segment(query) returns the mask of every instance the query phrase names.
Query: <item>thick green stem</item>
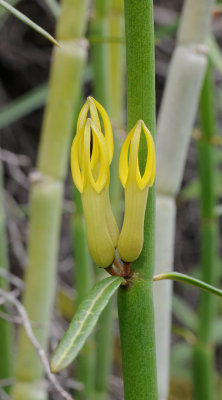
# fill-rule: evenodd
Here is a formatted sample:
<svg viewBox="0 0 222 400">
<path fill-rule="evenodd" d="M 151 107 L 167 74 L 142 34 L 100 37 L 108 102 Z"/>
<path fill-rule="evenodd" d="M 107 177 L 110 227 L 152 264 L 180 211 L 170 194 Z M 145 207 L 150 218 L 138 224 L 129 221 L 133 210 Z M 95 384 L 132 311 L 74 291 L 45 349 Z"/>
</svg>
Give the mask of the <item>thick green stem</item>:
<svg viewBox="0 0 222 400">
<path fill-rule="evenodd" d="M 149 192 L 147 209 L 145 218 L 143 251 L 137 261 L 132 264 L 132 278 L 128 285 L 119 289 L 118 298 L 118 306 L 123 368 L 125 400 L 157 400 L 157 393 L 154 324 L 152 281 L 154 266 L 154 232 L 155 210 L 155 189 L 151 188 Z M 153 2 L 145 0 L 125 0 L 126 47 L 127 67 L 127 108 L 128 132 L 140 118 L 142 119 L 155 137 L 155 112 L 154 49 L 153 16 Z M 140 162 L 143 169 L 146 156 L 145 142 L 141 143 Z"/>
<path fill-rule="evenodd" d="M 1 353 L 0 362 L 0 379 L 7 379 L 12 377 L 12 332 L 10 324 L 2 318 L 0 318 L 0 355 Z M 3 187 L 3 170 L 1 160 L 0 163 L 0 267 L 8 270 L 8 258 L 6 237 L 5 228 L 5 223 L 4 200 L 3 196 L 4 192 Z M 7 288 L 8 286 L 7 282 L 4 279 L 0 278 L 0 288 Z M 5 312 L 3 305 L 0 308 L 1 311 Z M 6 388 L 7 392 L 10 388 Z"/>
<path fill-rule="evenodd" d="M 201 279 L 211 285 L 215 285 L 217 272 L 216 270 L 217 262 L 217 222 L 214 211 L 215 206 L 214 157 L 214 150 L 212 140 L 215 133 L 215 118 L 213 108 L 214 101 L 212 74 L 211 68 L 209 63 L 201 95 L 200 104 L 201 136 L 197 146 L 198 152 L 198 158 L 201 192 L 201 247 L 202 251 L 201 256 Z M 199 317 L 198 340 L 194 350 L 194 395 L 196 400 L 204 399 L 211 400 L 215 399 L 214 372 L 214 350 L 211 343 L 211 333 L 213 320 L 215 312 L 215 299 L 210 295 L 204 292 L 200 296 Z"/>
<path fill-rule="evenodd" d="M 46 350 L 48 341 L 50 320 L 55 291 L 56 268 L 63 192 L 63 183 L 66 172 L 69 148 L 73 126 L 74 111 L 78 100 L 81 82 L 81 76 L 86 56 L 86 43 L 81 38 L 84 32 L 87 19 L 88 0 L 79 1 L 63 0 L 60 17 L 56 30 L 57 38 L 62 45 L 61 49 L 54 49 L 50 78 L 49 98 L 44 117 L 37 167 L 38 171 L 33 177 L 33 182 L 31 191 L 30 222 L 30 231 L 28 249 L 28 264 L 25 278 L 26 286 L 23 301 L 31 321 L 37 323 L 38 327 L 34 328 L 35 334 L 41 346 Z M 23 328 L 19 332 L 19 338 L 18 355 L 16 361 L 16 372 L 17 382 L 15 386 L 13 396 L 13 400 L 24 400 L 47 399 L 46 390 L 41 383 L 43 375 L 43 367 L 40 362 L 36 351 L 30 343 Z"/>
</svg>

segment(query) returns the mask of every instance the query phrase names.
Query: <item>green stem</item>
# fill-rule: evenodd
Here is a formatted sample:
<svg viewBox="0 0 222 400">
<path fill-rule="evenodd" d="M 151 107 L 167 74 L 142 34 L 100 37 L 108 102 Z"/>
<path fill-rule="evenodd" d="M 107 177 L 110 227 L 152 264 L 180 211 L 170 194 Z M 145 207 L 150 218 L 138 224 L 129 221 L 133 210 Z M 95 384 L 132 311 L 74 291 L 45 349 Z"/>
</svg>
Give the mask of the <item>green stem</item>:
<svg viewBox="0 0 222 400">
<path fill-rule="evenodd" d="M 93 43 L 91 47 L 92 47 L 92 61 L 94 81 L 94 96 L 106 109 L 108 105 L 108 100 L 109 96 L 108 91 L 108 83 L 106 73 L 108 67 L 107 52 L 107 45 L 103 43 Z M 94 10 L 94 18 L 91 23 L 90 29 L 90 33 L 94 36 L 99 37 L 107 36 L 107 31 L 108 27 L 107 22 L 107 17 L 109 2 L 111 0 L 96 0 Z"/>
<path fill-rule="evenodd" d="M 214 159 L 214 150 L 212 140 L 215 133 L 215 120 L 213 104 L 214 104 L 213 97 L 214 98 L 211 66 L 209 62 L 200 99 L 200 111 L 201 129 L 202 135 L 198 143 L 198 158 L 201 192 L 201 279 L 213 286 L 216 282 L 217 252 L 217 222 L 214 212 L 215 204 Z M 215 398 L 214 375 L 214 350 L 211 344 L 211 332 L 213 320 L 215 312 L 215 299 L 207 293 L 202 293 L 200 298 L 199 315 L 198 340 L 194 350 L 194 389 L 195 399 L 199 400 L 203 398 L 203 393 L 206 400 L 212 400 Z"/>
<path fill-rule="evenodd" d="M 31 192 L 30 221 L 30 231 L 28 249 L 28 264 L 25 279 L 26 285 L 23 302 L 31 321 L 36 322 L 38 327 L 34 327 L 35 334 L 41 346 L 46 350 L 49 333 L 49 328 L 55 291 L 56 270 L 63 192 L 63 183 L 66 173 L 70 142 L 73 128 L 73 119 L 80 90 L 82 72 L 86 57 L 86 48 L 85 41 L 81 38 L 85 29 L 87 18 L 88 0 L 78 1 L 63 0 L 60 17 L 56 29 L 56 36 L 62 45 L 61 49 L 54 48 L 52 68 L 50 72 L 49 97 L 44 118 L 37 165 L 38 171 L 34 177 Z M 13 396 L 14 400 L 24 400 L 47 399 L 46 389 L 40 384 L 43 376 L 43 367 L 34 348 L 30 343 L 23 328 L 20 328 L 19 335 L 18 355 L 16 359 L 16 374 L 17 382 L 15 386 Z"/>
<path fill-rule="evenodd" d="M 94 76 L 94 91 L 96 99 L 106 108 L 112 120 L 114 118 L 118 119 L 121 114 L 123 105 L 120 99 L 122 98 L 121 85 L 118 87 L 119 93 L 115 91 L 117 82 L 116 79 L 123 79 L 122 57 L 116 54 L 122 46 L 118 44 L 114 45 L 115 49 L 110 45 L 99 42 L 92 45 L 92 57 Z M 108 397 L 107 389 L 112 362 L 113 338 L 113 317 L 114 301 L 111 300 L 102 314 L 98 323 L 98 328 L 96 336 L 96 346 L 97 344 L 95 375 L 95 399 L 104 400 Z M 95 18 L 92 24 L 91 33 L 99 37 L 107 36 L 107 32 L 111 29 L 111 21 L 114 4 L 114 0 L 97 0 L 95 3 Z M 117 171 L 118 155 L 116 141 L 115 146 L 114 158 L 111 169 L 111 188 L 110 195 L 111 201 L 116 200 L 114 208 L 118 215 L 117 206 L 119 191 L 119 183 Z M 113 56 L 112 52 L 115 52 L 115 67 L 113 64 Z M 101 274 L 99 271 L 98 277 L 100 280 Z M 120 18 L 118 12 L 116 18 Z M 117 114 L 114 111 L 118 109 Z M 109 5 L 111 6 L 109 11 Z"/>
<path fill-rule="evenodd" d="M 132 264 L 132 278 L 127 287 L 119 288 L 118 299 L 118 306 L 123 369 L 125 400 L 157 400 L 156 362 L 155 357 L 154 318 L 152 283 L 154 264 L 154 228 L 155 206 L 155 188 L 149 191 L 148 203 L 145 217 L 144 234 L 144 246 L 141 254 L 137 261 Z M 154 47 L 153 16 L 153 2 L 145 0 L 125 0 L 126 49 L 127 67 L 127 106 L 128 132 L 139 119 L 143 120 L 155 137 L 155 114 Z M 140 155 L 140 164 L 144 167 L 146 152 L 145 145 L 142 141 Z"/>
<path fill-rule="evenodd" d="M 119 157 L 122 143 L 121 139 L 121 130 L 124 125 L 124 97 L 125 87 L 124 76 L 125 54 L 125 46 L 120 43 L 110 43 L 108 46 L 108 68 L 107 72 L 108 90 L 110 100 L 108 109 L 114 129 L 114 144 L 115 148 L 113 160 L 111 166 L 110 198 L 116 220 L 119 222 L 122 214 L 122 189 L 120 184 L 118 171 Z M 111 5 L 108 24 L 109 24 L 109 32 L 110 36 L 124 36 L 124 17 L 123 19 L 124 5 L 123 0 L 111 0 Z"/>
<path fill-rule="evenodd" d="M 93 284 L 92 267 L 92 263 L 89 254 L 86 236 L 86 231 L 82 207 L 81 200 L 81 195 L 75 188 L 74 193 L 74 199 L 76 211 L 72 219 L 72 234 L 74 243 L 75 269 L 75 283 L 77 294 L 77 307 L 87 295 Z M 76 393 L 76 397 L 81 400 L 85 400 L 92 397 L 93 386 L 94 368 L 93 362 L 94 360 L 94 350 L 92 345 L 92 341 L 88 341 L 86 345 L 83 348 L 78 357 L 77 370 L 77 379 L 84 384 L 84 389 L 78 393 Z"/>
<path fill-rule="evenodd" d="M 199 49 L 204 49 L 206 38 L 209 32 L 213 0 L 185 0 L 180 20 L 180 26 L 177 36 L 177 44 L 170 65 L 164 92 L 158 117 L 156 150 L 158 157 L 156 181 L 157 191 L 156 249 L 156 273 L 164 272 L 165 269 L 171 270 L 173 266 L 176 213 L 175 198 L 180 189 L 189 145 L 191 131 L 193 126 L 200 93 L 207 63 L 206 52 Z M 156 311 L 155 315 L 156 323 L 157 357 L 158 379 L 159 398 L 163 400 L 168 399 L 169 379 L 169 374 L 171 315 L 172 292 L 170 282 L 162 282 L 154 292 Z"/>
<path fill-rule="evenodd" d="M 0 362 L 0 379 L 7 379 L 12 377 L 12 332 L 10 324 L 2 318 L 0 318 L 0 355 L 1 353 Z M 5 214 L 4 210 L 3 185 L 3 170 L 1 160 L 0 163 L 0 267 L 8 270 L 8 259 L 6 239 L 5 230 Z M 4 279 L 0 278 L 0 288 L 6 288 L 8 287 L 7 283 Z M 3 305 L 0 308 L 1 311 L 5 312 Z M 6 388 L 7 392 L 9 391 L 9 388 Z"/>
</svg>

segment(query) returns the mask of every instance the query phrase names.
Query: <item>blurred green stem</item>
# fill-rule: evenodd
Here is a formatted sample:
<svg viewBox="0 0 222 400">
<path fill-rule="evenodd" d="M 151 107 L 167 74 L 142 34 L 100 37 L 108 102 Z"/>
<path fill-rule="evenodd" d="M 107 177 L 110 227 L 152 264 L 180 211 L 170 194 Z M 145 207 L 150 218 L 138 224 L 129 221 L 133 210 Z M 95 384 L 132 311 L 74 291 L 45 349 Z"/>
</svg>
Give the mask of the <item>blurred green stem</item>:
<svg viewBox="0 0 222 400">
<path fill-rule="evenodd" d="M 91 47 L 92 49 L 92 58 L 93 74 L 94 90 L 93 88 L 95 98 L 106 108 L 108 108 L 109 100 L 108 86 L 107 75 L 108 62 L 107 55 L 107 44 L 101 43 L 93 43 Z M 90 34 L 97 37 L 102 37 L 107 36 L 108 28 L 108 16 L 109 4 L 110 0 L 95 0 L 94 5 L 94 16 L 90 26 Z"/>
<path fill-rule="evenodd" d="M 209 62 L 202 90 L 200 101 L 200 112 L 201 134 L 197 147 L 201 194 L 200 200 L 201 204 L 201 279 L 211 285 L 215 285 L 217 272 L 217 222 L 214 211 L 215 205 L 215 193 L 214 172 L 215 168 L 214 155 L 214 147 L 212 141 L 215 134 L 214 93 L 213 86 L 211 66 Z M 194 398 L 197 400 L 215 400 L 214 369 L 214 349 L 211 342 L 212 335 L 212 327 L 215 310 L 215 301 L 214 297 L 204 291 L 200 297 L 199 316 L 198 339 L 194 349 L 193 359 L 194 363 Z"/>
<path fill-rule="evenodd" d="M 155 274 L 173 270 L 175 225 L 176 221 L 176 197 L 180 189 L 190 140 L 190 135 L 194 124 L 197 106 L 207 63 L 205 43 L 209 33 L 212 10 L 214 0 L 186 0 L 183 6 L 177 38 L 177 44 L 170 63 L 167 78 L 157 122 L 157 142 L 156 146 L 158 158 L 156 181 L 157 190 L 156 247 L 156 257 Z M 160 400 L 167 400 L 169 396 L 169 382 L 170 372 L 169 368 L 170 350 L 172 287 L 171 282 L 161 282 L 154 290 L 155 316 L 157 350 L 158 394 Z"/>
<path fill-rule="evenodd" d="M 10 324 L 7 321 L 0 317 L 0 355 L 1 353 L 0 362 L 0 379 L 7 379 L 13 377 L 12 366 L 12 349 L 13 345 L 12 340 L 12 332 Z M 8 258 L 5 225 L 4 195 L 3 176 L 3 168 L 1 160 L 0 162 L 0 267 L 8 270 Z M 8 288 L 8 283 L 4 279 L 0 277 L 0 288 Z M 4 306 L 0 306 L 0 311 L 5 312 Z M 10 388 L 6 388 L 7 393 Z"/>
<path fill-rule="evenodd" d="M 86 27 L 89 0 L 76 1 L 63 0 L 60 17 L 56 29 L 56 36 L 62 45 L 61 49 L 54 48 L 52 65 L 50 73 L 49 96 L 48 103 L 45 111 L 37 165 L 38 171 L 33 175 L 30 205 L 30 226 L 28 250 L 28 262 L 25 279 L 26 285 L 23 302 L 31 321 L 37 323 L 34 332 L 41 346 L 46 350 L 49 336 L 49 329 L 55 290 L 56 270 L 63 192 L 63 184 L 66 173 L 70 142 L 72 133 L 74 114 L 80 90 L 82 72 L 87 53 L 87 43 L 82 37 Z M 18 355 L 16 361 L 16 376 L 17 380 L 13 394 L 13 400 L 42 400 L 47 398 L 46 388 L 42 385 L 43 367 L 34 348 L 30 343 L 23 328 L 19 329 Z"/>
<path fill-rule="evenodd" d="M 72 232 L 74 244 L 75 268 L 75 282 L 77 294 L 77 307 L 86 296 L 93 285 L 92 266 L 92 262 L 90 258 L 88 248 L 86 236 L 86 231 L 81 200 L 81 195 L 75 188 L 74 193 L 75 212 L 72 219 Z M 86 400 L 92 398 L 94 371 L 94 351 L 92 341 L 88 341 L 80 353 L 77 360 L 77 379 L 84 384 L 84 389 L 78 393 L 76 393 L 76 397 L 81 400 Z"/>
<path fill-rule="evenodd" d="M 92 45 L 92 56 L 94 79 L 94 93 L 96 98 L 107 110 L 112 121 L 115 120 L 117 126 L 122 125 L 123 113 L 123 59 L 124 55 L 121 51 L 123 46 L 120 43 L 112 44 L 98 42 Z M 95 382 L 95 399 L 104 400 L 108 397 L 107 388 L 112 363 L 113 343 L 113 317 L 114 301 L 111 300 L 101 316 L 98 325 L 98 330 L 96 336 L 97 351 L 96 355 Z M 92 24 L 91 33 L 99 37 L 111 36 L 113 35 L 122 36 L 123 30 L 123 5 L 122 1 L 117 2 L 114 0 L 97 0 L 95 3 L 95 18 Z M 115 147 L 114 158 L 111 167 L 111 179 L 110 196 L 116 218 L 120 220 L 120 186 L 118 176 L 118 167 L 119 141 L 115 135 L 114 142 Z M 101 277 L 100 271 L 97 278 Z M 118 133 L 118 127 L 115 132 Z"/>
<path fill-rule="evenodd" d="M 155 357 L 154 319 L 153 300 L 153 289 L 152 284 L 154 265 L 154 253 L 155 199 L 155 188 L 150 188 L 144 226 L 144 246 L 141 255 L 132 265 L 132 278 L 126 287 L 120 287 L 118 295 L 118 305 L 123 371 L 125 400 L 157 400 L 156 362 Z M 153 8 L 153 2 L 145 0 L 125 0 L 126 49 L 127 71 L 127 110 L 128 132 L 139 119 L 143 119 L 149 129 L 155 137 L 155 78 L 154 55 Z M 146 147 L 144 141 L 141 142 L 140 161 L 143 169 L 146 161 Z"/>
</svg>

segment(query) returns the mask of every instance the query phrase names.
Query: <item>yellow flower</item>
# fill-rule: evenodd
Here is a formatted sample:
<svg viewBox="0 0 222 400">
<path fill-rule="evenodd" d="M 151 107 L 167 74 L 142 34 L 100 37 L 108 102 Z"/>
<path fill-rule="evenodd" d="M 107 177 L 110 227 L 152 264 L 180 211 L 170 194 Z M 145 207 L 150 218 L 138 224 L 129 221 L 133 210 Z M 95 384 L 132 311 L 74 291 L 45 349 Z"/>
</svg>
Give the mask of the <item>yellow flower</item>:
<svg viewBox="0 0 222 400">
<path fill-rule="evenodd" d="M 111 265 L 115 257 L 115 247 L 116 249 L 119 233 L 118 228 L 112 212 L 109 198 L 110 166 L 113 154 L 113 141 L 111 124 L 105 111 L 101 105 L 93 99 L 89 97 L 80 112 L 77 125 L 77 132 L 72 144 L 71 153 L 71 169 L 74 182 L 81 194 L 86 224 L 88 246 L 91 255 L 95 263 L 101 267 L 107 267 Z M 105 134 L 103 135 L 101 131 L 101 124 L 97 110 L 99 111 L 104 128 Z M 89 111 L 91 118 L 86 118 Z"/>
<path fill-rule="evenodd" d="M 118 247 L 119 255 L 124 262 L 132 262 L 138 258 L 142 250 L 144 239 L 144 219 L 149 187 L 152 186 L 155 178 L 156 164 L 155 145 L 151 134 L 143 121 L 140 120 L 130 132 L 125 141 L 122 148 L 119 161 L 119 173 L 121 182 L 125 190 L 125 211 L 123 225 L 119 238 Z M 147 145 L 147 158 L 144 172 L 142 176 L 140 171 L 138 158 L 140 141 L 142 132 L 144 132 Z"/>
</svg>

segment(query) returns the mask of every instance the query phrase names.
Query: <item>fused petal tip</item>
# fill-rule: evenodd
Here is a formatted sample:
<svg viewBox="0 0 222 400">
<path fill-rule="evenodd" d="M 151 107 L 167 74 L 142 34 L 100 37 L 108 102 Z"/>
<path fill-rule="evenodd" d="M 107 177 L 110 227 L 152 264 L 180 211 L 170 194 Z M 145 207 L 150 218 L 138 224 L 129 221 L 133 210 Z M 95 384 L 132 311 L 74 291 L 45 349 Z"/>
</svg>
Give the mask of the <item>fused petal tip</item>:
<svg viewBox="0 0 222 400">
<path fill-rule="evenodd" d="M 119 174 L 121 182 L 124 187 L 131 181 L 135 181 L 139 189 L 142 190 L 147 186 L 152 186 L 155 178 L 156 166 L 156 160 L 155 147 L 153 139 L 151 134 L 143 121 L 139 120 L 130 132 L 127 137 L 122 147 L 119 162 Z M 139 164 L 139 149 L 141 137 L 141 133 L 144 133 L 146 141 L 147 147 L 147 157 L 144 172 L 142 176 L 140 171 Z"/>
</svg>

